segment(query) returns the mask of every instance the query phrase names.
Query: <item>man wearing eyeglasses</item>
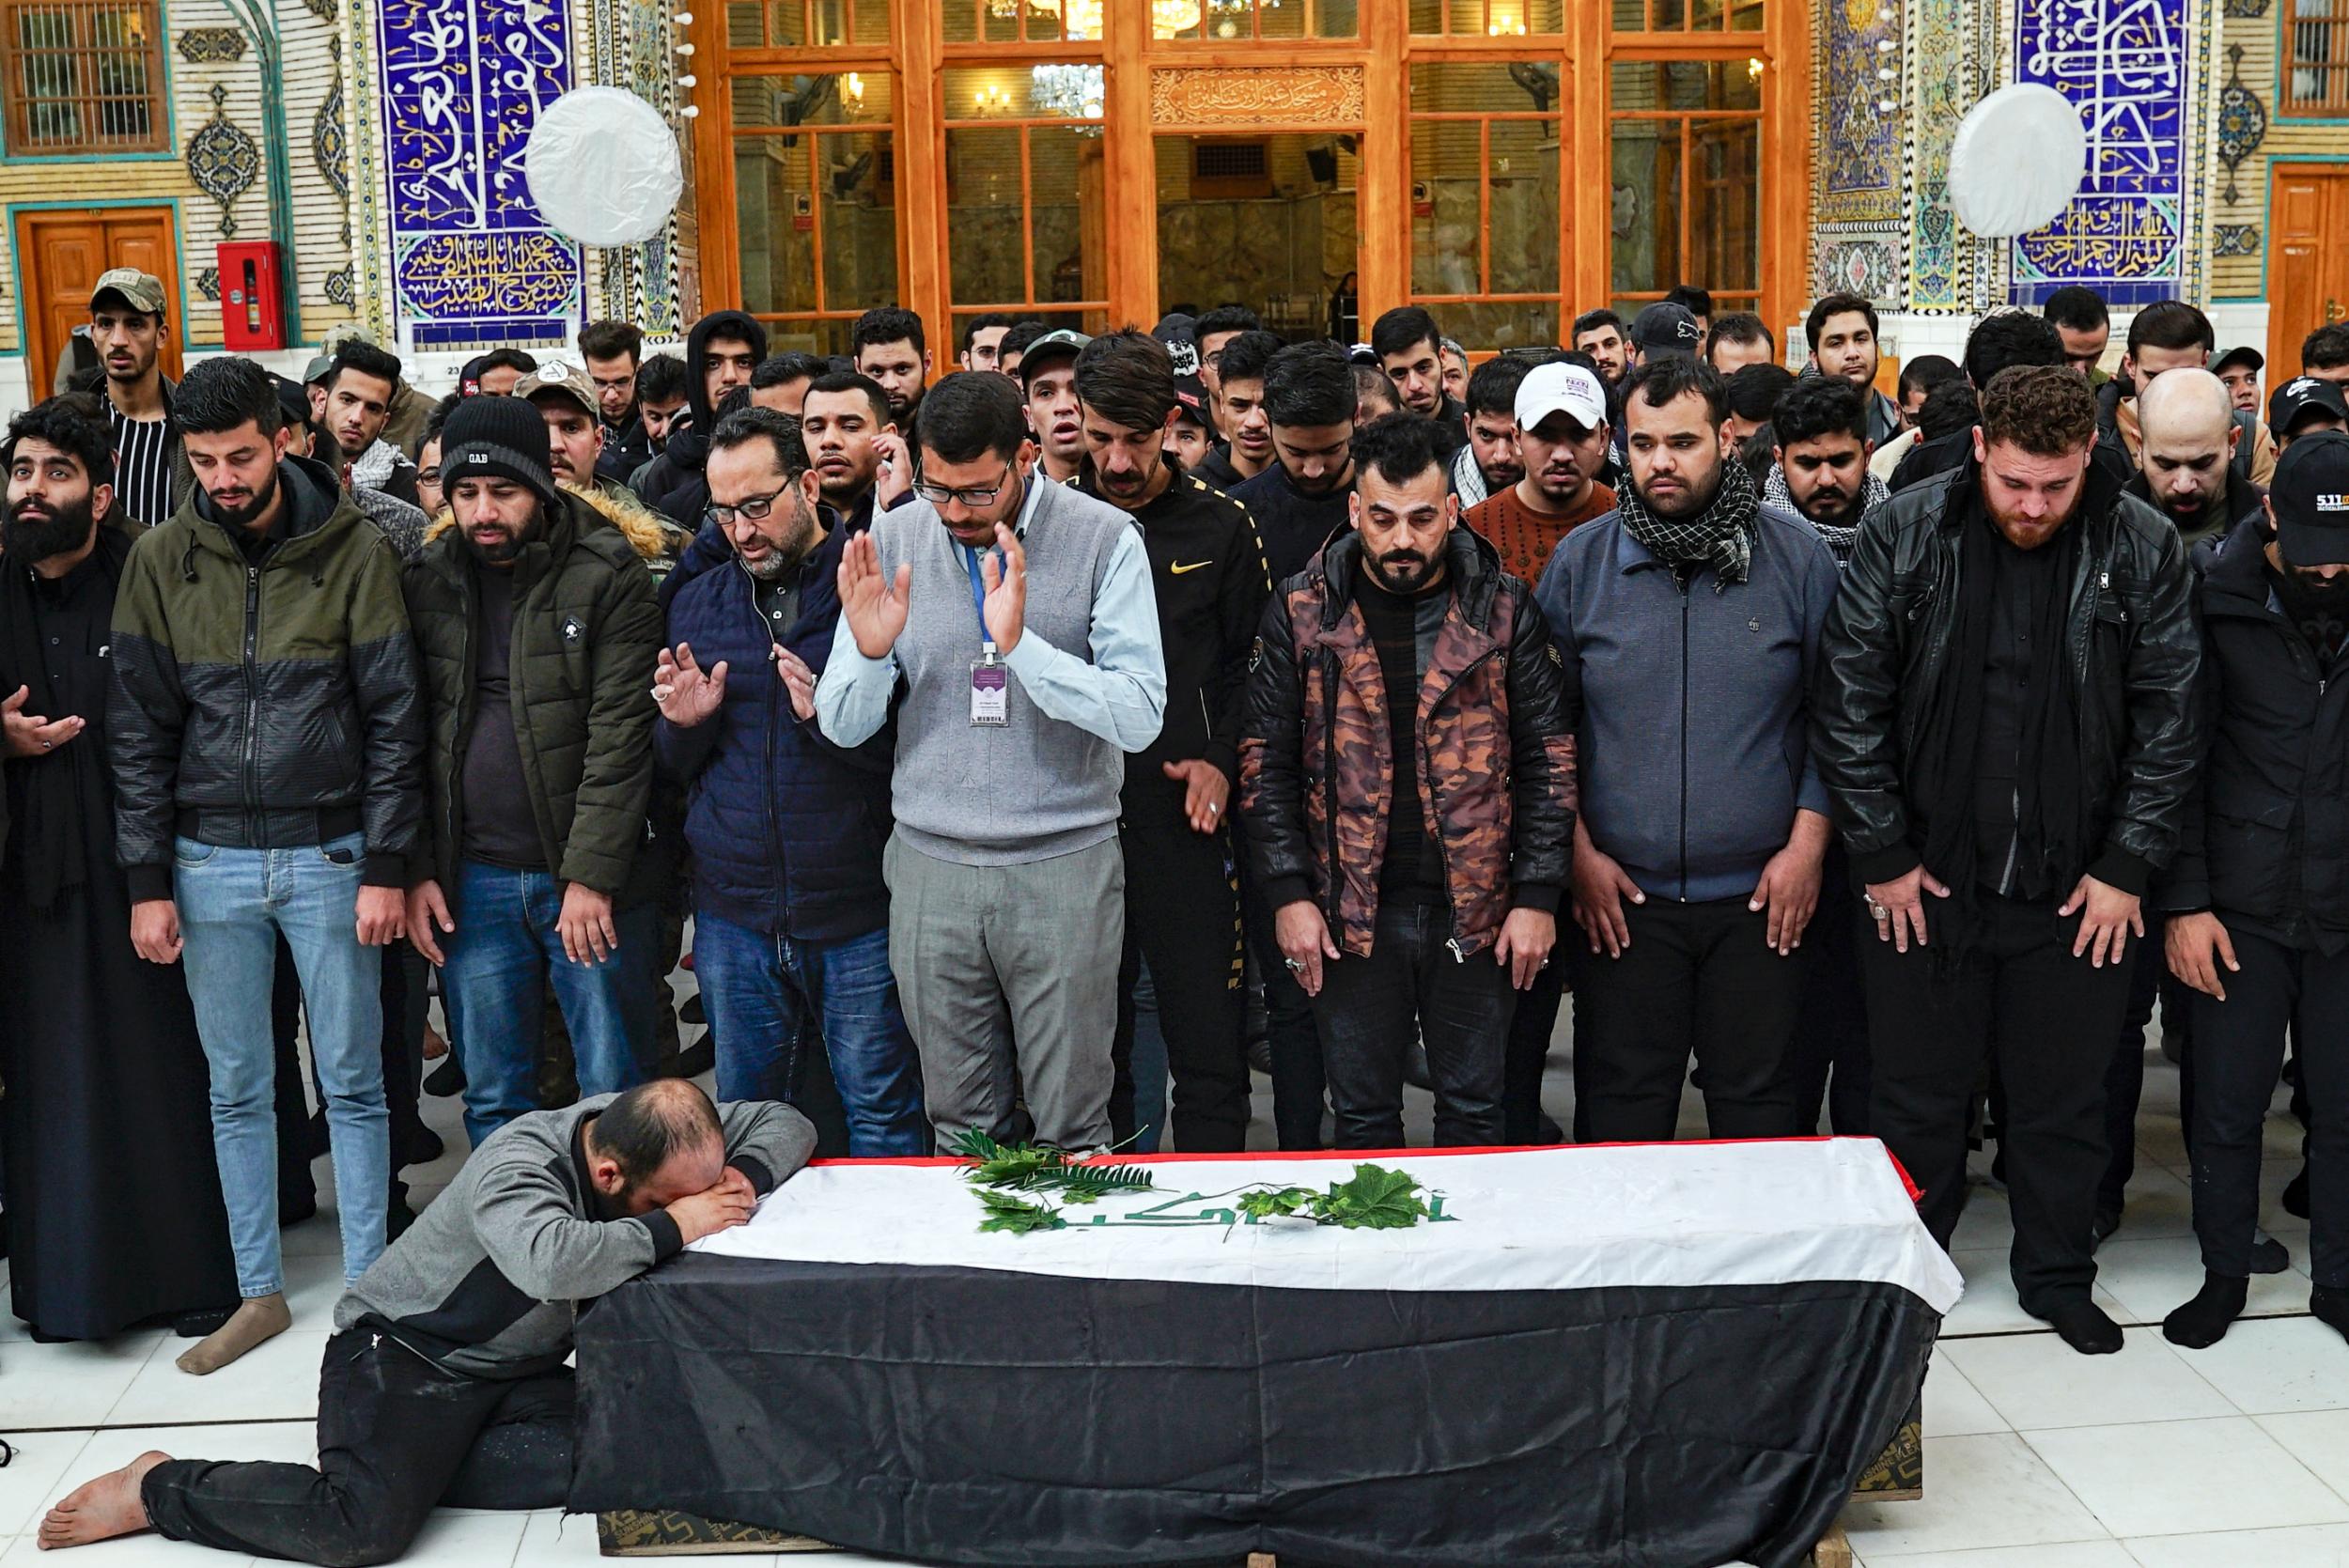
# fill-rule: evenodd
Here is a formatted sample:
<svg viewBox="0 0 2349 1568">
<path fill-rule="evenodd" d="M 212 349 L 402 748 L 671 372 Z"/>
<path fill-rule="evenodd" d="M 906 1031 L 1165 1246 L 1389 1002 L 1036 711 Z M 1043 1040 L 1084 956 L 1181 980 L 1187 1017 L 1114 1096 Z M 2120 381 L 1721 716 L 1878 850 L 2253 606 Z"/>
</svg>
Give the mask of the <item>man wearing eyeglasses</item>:
<svg viewBox="0 0 2349 1568">
<path fill-rule="evenodd" d="M 915 498 L 847 542 L 838 577 L 842 617 L 814 700 L 820 729 L 837 746 L 858 746 L 894 716 L 894 831 L 882 861 L 890 893 L 890 960 L 920 1056 L 929 1117 L 942 1143 L 973 1127 L 999 1138 L 1016 1137 L 1015 1080 L 1040 1141 L 1073 1150 L 1105 1145 L 1124 923 L 1124 866 L 1116 833 L 1126 753 L 1143 752 L 1159 735 L 1166 701 L 1164 660 L 1147 558 L 1140 533 L 1124 511 L 1042 477 L 1018 388 L 1002 376 L 964 371 L 944 377 L 923 400 Z"/>
</svg>

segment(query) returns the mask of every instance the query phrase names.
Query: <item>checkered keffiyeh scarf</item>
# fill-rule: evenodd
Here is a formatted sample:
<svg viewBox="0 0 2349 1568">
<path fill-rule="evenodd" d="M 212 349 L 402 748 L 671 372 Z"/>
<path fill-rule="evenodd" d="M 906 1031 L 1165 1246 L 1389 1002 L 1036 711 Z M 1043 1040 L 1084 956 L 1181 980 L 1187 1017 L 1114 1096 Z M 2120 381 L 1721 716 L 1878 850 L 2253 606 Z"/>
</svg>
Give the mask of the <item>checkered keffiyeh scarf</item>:
<svg viewBox="0 0 2349 1568">
<path fill-rule="evenodd" d="M 1757 484 L 1743 464 L 1732 459 L 1723 461 L 1719 489 L 1703 511 L 1685 519 L 1665 519 L 1652 512 L 1632 487 L 1617 498 L 1625 530 L 1656 558 L 1677 570 L 1690 573 L 1707 564 L 1715 569 L 1715 593 L 1723 592 L 1728 584 L 1747 581 L 1761 499 Z"/>
<path fill-rule="evenodd" d="M 1807 520 L 1829 547 L 1840 568 L 1850 562 L 1859 525 L 1842 526 Z M 1772 463 L 1762 489 L 1762 503 L 1798 517 L 1804 516 L 1788 491 L 1781 464 Z M 1873 473 L 1865 473 L 1859 506 L 1854 516 L 1859 519 L 1890 499 L 1890 493 L 1887 481 Z"/>
</svg>

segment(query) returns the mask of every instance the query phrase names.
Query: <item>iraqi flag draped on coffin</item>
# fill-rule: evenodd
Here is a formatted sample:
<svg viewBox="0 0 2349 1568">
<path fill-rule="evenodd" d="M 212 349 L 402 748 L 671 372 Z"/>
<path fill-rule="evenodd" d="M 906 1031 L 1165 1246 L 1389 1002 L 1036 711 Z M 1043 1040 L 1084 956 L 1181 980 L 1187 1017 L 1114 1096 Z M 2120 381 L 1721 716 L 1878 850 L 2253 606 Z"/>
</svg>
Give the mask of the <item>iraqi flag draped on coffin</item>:
<svg viewBox="0 0 2349 1568">
<path fill-rule="evenodd" d="M 952 1162 L 845 1162 L 810 1166 L 767 1198 L 754 1218 L 591 1305 L 579 1323 L 580 1455 L 572 1509 L 661 1508 L 801 1532 L 858 1550 L 953 1564 L 1234 1564 L 1252 1551 L 1333 1568 L 1794 1565 L 1816 1542 L 1918 1395 L 1932 1341 L 1962 1281 L 1918 1219 L 1903 1176 L 1873 1139 L 1334 1156 L 1145 1159 L 1157 1189 L 1066 1210 L 1066 1230 L 982 1235 L 978 1203 Z M 1434 1218 L 1408 1230 L 1354 1230 L 1239 1216 L 1231 1194 L 1254 1183 L 1322 1188 L 1364 1157 L 1410 1172 L 1427 1188 Z"/>
</svg>

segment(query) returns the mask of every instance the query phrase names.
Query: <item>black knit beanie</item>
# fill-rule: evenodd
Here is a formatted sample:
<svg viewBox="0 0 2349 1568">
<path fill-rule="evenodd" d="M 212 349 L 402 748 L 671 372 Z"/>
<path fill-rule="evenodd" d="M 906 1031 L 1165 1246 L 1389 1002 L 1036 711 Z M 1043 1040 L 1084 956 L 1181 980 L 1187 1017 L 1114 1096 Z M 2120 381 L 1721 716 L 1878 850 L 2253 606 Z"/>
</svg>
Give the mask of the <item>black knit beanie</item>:
<svg viewBox="0 0 2349 1568">
<path fill-rule="evenodd" d="M 559 491 L 552 473 L 550 442 L 542 413 L 532 401 L 513 396 L 475 396 L 464 399 L 448 415 L 442 437 L 442 484 L 445 494 L 464 478 L 501 477 L 524 486 L 551 505 L 559 503 Z"/>
</svg>

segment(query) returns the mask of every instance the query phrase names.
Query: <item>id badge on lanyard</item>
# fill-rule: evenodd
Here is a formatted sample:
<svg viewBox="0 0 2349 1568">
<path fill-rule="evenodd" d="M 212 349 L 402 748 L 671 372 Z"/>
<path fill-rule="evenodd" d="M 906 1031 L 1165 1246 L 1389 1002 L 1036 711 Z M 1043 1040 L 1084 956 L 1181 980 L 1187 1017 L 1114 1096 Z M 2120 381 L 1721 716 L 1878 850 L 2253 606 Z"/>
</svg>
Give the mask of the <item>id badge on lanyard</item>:
<svg viewBox="0 0 2349 1568">
<path fill-rule="evenodd" d="M 971 723 L 974 726 L 1003 727 L 1008 723 L 1008 666 L 1003 661 L 991 638 L 987 636 L 984 616 L 984 588 L 976 552 L 966 550 L 966 564 L 971 578 L 974 609 L 978 614 L 983 640 L 981 656 L 971 662 Z"/>
</svg>

